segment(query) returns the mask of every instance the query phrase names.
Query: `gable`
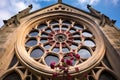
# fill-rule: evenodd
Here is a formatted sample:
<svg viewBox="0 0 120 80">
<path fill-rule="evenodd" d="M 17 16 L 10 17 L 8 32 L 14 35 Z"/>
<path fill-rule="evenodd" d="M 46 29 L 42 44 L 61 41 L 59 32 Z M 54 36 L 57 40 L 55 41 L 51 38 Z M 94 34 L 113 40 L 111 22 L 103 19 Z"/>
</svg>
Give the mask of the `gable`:
<svg viewBox="0 0 120 80">
<path fill-rule="evenodd" d="M 91 19 L 96 18 L 95 16 L 90 13 L 85 11 L 78 8 L 76 8 L 72 6 L 68 5 L 64 3 L 56 3 L 58 4 L 54 4 L 50 6 L 40 9 L 30 13 L 30 14 L 25 17 L 29 16 L 30 18 L 30 16 L 33 17 L 36 15 L 38 15 L 51 12 L 66 12 L 78 14 L 91 18 Z"/>
</svg>

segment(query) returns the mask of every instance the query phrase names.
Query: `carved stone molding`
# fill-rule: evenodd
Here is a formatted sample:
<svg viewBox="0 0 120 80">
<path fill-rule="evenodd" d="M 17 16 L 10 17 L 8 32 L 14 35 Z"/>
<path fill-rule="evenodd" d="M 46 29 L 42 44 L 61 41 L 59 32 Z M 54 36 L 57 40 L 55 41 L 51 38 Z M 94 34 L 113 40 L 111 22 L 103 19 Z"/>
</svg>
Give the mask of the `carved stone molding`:
<svg viewBox="0 0 120 80">
<path fill-rule="evenodd" d="M 94 41 L 96 45 L 95 47 L 91 47 L 91 49 L 90 49 L 86 47 L 91 53 L 92 54 L 94 54 L 89 59 L 82 63 L 70 68 L 71 69 L 70 72 L 71 75 L 76 76 L 85 72 L 88 70 L 89 70 L 99 63 L 103 57 L 105 52 L 105 48 L 104 43 L 101 37 L 97 35 L 100 35 L 99 30 L 96 31 L 97 25 L 93 25 L 95 24 L 89 22 L 90 20 L 88 19 L 87 21 L 84 17 L 83 19 L 84 15 L 82 18 L 78 16 L 77 17 L 72 15 L 71 14 L 68 18 L 67 14 L 60 14 L 62 15 L 55 13 L 57 14 L 47 14 L 43 16 L 35 17 L 29 21 L 22 25 L 20 26 L 24 26 L 21 30 L 24 32 L 19 35 L 19 38 L 16 45 L 17 53 L 17 55 L 20 61 L 31 70 L 34 72 L 44 76 L 52 77 L 52 74 L 56 71 L 51 69 L 45 64 L 45 60 L 42 61 L 44 62 L 38 62 L 36 61 L 32 58 L 30 56 L 26 50 L 33 49 L 29 47 L 26 47 L 25 49 L 25 42 L 27 45 L 27 39 L 29 42 L 29 38 L 31 40 L 29 36 L 27 36 L 30 32 L 30 31 L 34 29 L 36 30 L 41 34 L 44 32 L 48 33 L 45 31 L 47 28 L 51 28 L 53 32 L 55 32 L 55 34 L 53 34 L 53 38 L 55 36 L 55 39 L 52 40 L 55 40 L 57 36 L 58 37 L 62 38 L 61 37 L 62 34 L 62 37 L 65 37 L 65 41 L 64 39 L 62 42 L 66 41 L 69 37 L 70 36 L 66 34 L 68 33 L 63 30 L 64 32 L 60 34 L 58 34 L 59 32 L 60 31 L 53 31 L 54 29 L 50 22 L 53 18 L 53 20 L 60 19 L 56 21 L 60 22 L 56 24 L 58 24 L 58 26 L 62 26 L 62 24 L 66 24 L 61 22 L 65 20 L 72 21 L 72 24 L 69 24 L 72 25 L 68 27 L 69 29 L 71 28 L 72 30 L 72 26 L 76 21 L 76 24 L 81 24 L 84 28 L 84 30 L 89 30 L 94 33 L 94 37 L 90 38 L 90 40 L 94 40 L 95 38 L 95 41 Z M 37 46 L 39 46 L 41 50 L 43 50 L 44 55 L 43 56 L 41 59 L 44 59 L 46 57 L 47 53 L 52 54 L 59 57 L 61 60 L 60 52 L 55 54 L 55 53 L 52 52 L 52 48 L 51 46 L 50 50 L 45 50 L 44 45 L 45 44 L 38 44 L 38 41 L 36 45 Z M 47 23 L 46 28 L 42 30 L 38 30 L 37 27 L 41 25 L 38 24 L 44 24 L 41 22 Z M 60 41 L 57 39 L 59 41 L 55 41 L 55 43 L 49 42 L 50 44 L 51 45 L 56 47 L 59 45 L 54 45 L 58 42 L 60 42 L 61 43 L 61 40 Z M 74 67 L 80 67 L 80 71 L 78 72 L 75 71 Z M 40 41 L 41 37 L 41 35 L 37 36 L 39 37 L 32 38 L 34 39 L 36 38 L 36 40 Z M 81 49 L 80 45 L 78 45 L 78 49 L 77 47 L 75 51 L 77 54 L 77 50 L 79 50 L 80 47 Z M 82 32 L 82 30 L 76 29 L 80 35 L 80 32 Z M 81 35 L 82 39 L 80 40 L 84 41 L 85 39 L 84 35 L 83 38 Z M 74 51 L 75 50 L 70 48 L 70 51 Z M 48 38 L 48 41 L 51 41 L 51 39 Z M 84 44 L 85 43 L 81 43 L 84 45 L 81 45 L 85 47 Z M 70 43 L 67 45 L 71 45 L 71 41 Z M 59 50 L 62 51 L 62 47 Z M 62 75 L 61 72 L 59 78 Z M 94 52 L 91 50 L 95 50 Z M 67 44 L 67 43 L 68 42 L 64 43 Z M 99 42 L 97 41 L 100 40 Z M 69 33 L 71 33 L 70 31 Z M 61 46 L 63 45 L 61 44 Z M 55 27 L 56 29 L 56 26 Z M 50 37 L 50 34 L 49 35 Z"/>
</svg>

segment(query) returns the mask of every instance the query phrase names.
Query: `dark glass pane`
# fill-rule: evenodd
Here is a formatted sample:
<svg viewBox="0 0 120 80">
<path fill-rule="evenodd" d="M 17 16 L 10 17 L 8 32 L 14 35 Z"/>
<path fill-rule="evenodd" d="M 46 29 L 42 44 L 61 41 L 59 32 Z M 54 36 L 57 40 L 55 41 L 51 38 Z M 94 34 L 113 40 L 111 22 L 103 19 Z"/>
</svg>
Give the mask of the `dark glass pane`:
<svg viewBox="0 0 120 80">
<path fill-rule="evenodd" d="M 32 75 L 32 80 L 38 80 L 36 76 Z"/>
<path fill-rule="evenodd" d="M 55 52 L 59 52 L 61 50 L 58 48 L 53 48 L 53 50 L 51 51 Z"/>
<path fill-rule="evenodd" d="M 59 25 L 56 25 L 52 27 L 54 28 L 52 29 L 56 30 L 60 30 Z"/>
<path fill-rule="evenodd" d="M 80 34 L 79 33 L 75 33 L 74 35 L 73 33 L 73 37 L 80 37 Z"/>
<path fill-rule="evenodd" d="M 78 46 L 75 44 L 71 44 L 71 46 L 69 46 L 73 49 L 76 49 Z"/>
<path fill-rule="evenodd" d="M 46 43 L 48 41 L 47 38 L 42 38 L 40 41 L 40 43 Z"/>
<path fill-rule="evenodd" d="M 13 67 L 17 62 L 17 58 L 14 54 L 14 56 L 9 66 L 9 68 Z"/>
<path fill-rule="evenodd" d="M 84 43 L 86 46 L 93 47 L 95 46 L 95 43 L 91 40 L 85 40 Z"/>
<path fill-rule="evenodd" d="M 91 76 L 90 75 L 88 79 L 91 80 L 96 80 Z"/>
<path fill-rule="evenodd" d="M 47 43 L 44 47 L 46 50 L 50 48 L 51 46 L 48 44 Z"/>
<path fill-rule="evenodd" d="M 25 68 L 20 68 L 20 69 L 24 74 L 26 70 Z"/>
<path fill-rule="evenodd" d="M 77 29 L 83 30 L 82 29 L 84 28 L 80 25 L 77 25 L 77 24 L 73 26 Z"/>
<path fill-rule="evenodd" d="M 112 68 L 106 56 L 104 56 L 103 61 L 105 65 L 111 69 L 112 69 Z"/>
<path fill-rule="evenodd" d="M 116 79 L 115 78 L 113 75 L 106 71 L 105 71 L 101 73 L 99 80 L 118 80 Z"/>
<path fill-rule="evenodd" d="M 64 23 L 62 24 L 70 25 L 72 23 L 70 21 L 66 20 L 62 22 Z"/>
<path fill-rule="evenodd" d="M 31 77 L 29 76 L 27 76 L 25 80 L 31 80 Z"/>
<path fill-rule="evenodd" d="M 38 27 L 38 29 L 42 30 L 44 28 L 48 25 L 46 24 L 40 24 Z"/>
<path fill-rule="evenodd" d="M 67 30 L 68 28 L 68 26 L 63 25 L 62 28 L 62 30 Z"/>
<path fill-rule="evenodd" d="M 30 56 L 33 58 L 39 58 L 44 54 L 43 50 L 40 49 L 40 48 L 36 48 L 38 49 L 34 49 L 31 53 Z"/>
<path fill-rule="evenodd" d="M 82 58 L 89 58 L 91 56 L 90 52 L 86 49 L 80 49 L 78 52 L 78 53 L 81 57 Z"/>
<path fill-rule="evenodd" d="M 52 62 L 56 62 L 56 64 L 59 60 L 57 56 L 49 55 L 45 58 L 46 65 L 47 64 L 49 67 L 51 63 Z"/>
<path fill-rule="evenodd" d="M 51 29 L 47 28 L 45 31 L 48 33 L 52 32 Z"/>
<path fill-rule="evenodd" d="M 39 32 L 37 31 L 31 31 L 29 34 L 29 35 L 35 37 L 33 36 L 37 36 Z"/>
<path fill-rule="evenodd" d="M 31 75 L 32 74 L 28 69 L 27 74 L 27 75 Z"/>
<path fill-rule="evenodd" d="M 77 31 L 73 28 L 71 28 L 70 31 L 70 33 L 73 33 Z"/>
<path fill-rule="evenodd" d="M 13 72 L 11 73 L 6 76 L 5 77 L 3 80 L 21 80 L 21 77 L 15 72 Z"/>
<path fill-rule="evenodd" d="M 37 43 L 36 39 L 31 39 L 26 42 L 26 46 L 35 46 Z"/>
<path fill-rule="evenodd" d="M 58 24 L 58 21 L 55 20 L 50 22 L 51 25 L 56 24 Z"/>
<path fill-rule="evenodd" d="M 86 37 L 92 37 L 93 35 L 89 32 L 83 32 L 82 35 Z"/>
<path fill-rule="evenodd" d="M 62 52 L 67 53 L 69 52 L 69 49 L 67 48 L 62 48 Z"/>
<path fill-rule="evenodd" d="M 43 33 L 42 32 L 41 37 L 47 37 L 49 35 L 47 33 Z"/>
<path fill-rule="evenodd" d="M 81 39 L 79 38 L 74 38 L 74 42 L 79 43 L 81 42 Z"/>
</svg>

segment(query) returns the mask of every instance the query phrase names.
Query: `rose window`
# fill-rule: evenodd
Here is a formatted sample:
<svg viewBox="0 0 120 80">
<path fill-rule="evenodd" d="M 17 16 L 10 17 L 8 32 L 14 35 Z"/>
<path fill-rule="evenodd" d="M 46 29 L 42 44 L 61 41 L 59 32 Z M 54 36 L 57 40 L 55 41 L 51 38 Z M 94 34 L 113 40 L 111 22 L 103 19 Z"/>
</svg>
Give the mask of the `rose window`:
<svg viewBox="0 0 120 80">
<path fill-rule="evenodd" d="M 25 46 L 27 51 L 27 48 L 33 48 L 30 51 L 28 50 L 30 57 L 39 62 L 42 61 L 44 62 L 44 65 L 48 65 L 49 66 L 52 61 L 59 62 L 66 54 L 71 52 L 75 54 L 79 54 L 81 58 L 79 62 L 75 62 L 74 64 L 76 65 L 83 62 L 89 58 L 90 57 L 91 57 L 95 49 L 96 44 L 95 43 L 93 37 L 95 36 L 83 26 L 80 24 L 75 23 L 77 22 L 70 21 L 66 21 L 59 19 L 61 20 L 52 21 L 48 21 L 48 23 L 40 23 L 37 27 L 37 28 L 29 32 L 26 39 L 27 39 Z"/>
<path fill-rule="evenodd" d="M 59 65 L 63 65 L 62 60 L 64 59 L 68 65 L 70 65 L 69 69 L 69 73 L 72 75 L 76 75 L 80 73 L 85 72 L 87 68 L 92 68 L 93 65 L 97 64 L 98 61 L 99 63 L 99 59 L 101 60 L 103 54 L 102 53 L 104 52 L 103 48 L 100 47 L 105 45 L 98 44 L 100 43 L 97 41 L 102 39 L 100 38 L 95 38 L 98 37 L 98 33 L 93 31 L 95 30 L 89 26 L 92 26 L 87 24 L 89 23 L 83 24 L 85 23 L 81 22 L 73 20 L 67 20 L 63 18 L 61 19 L 53 19 L 45 21 L 39 22 L 33 25 L 29 25 L 32 26 L 32 27 L 27 30 L 26 29 L 24 34 L 21 34 L 21 37 L 18 42 L 17 46 L 21 46 L 18 50 L 18 54 L 17 54 L 22 63 L 28 67 L 32 70 L 40 74 L 42 74 L 50 76 L 57 70 L 57 71 L 61 71 L 57 68 L 57 69 L 52 68 L 51 70 L 51 63 Z M 76 68 L 79 69 L 79 72 L 76 72 Z M 71 58 L 71 54 L 75 56 Z M 74 59 L 76 58 L 79 58 L 79 60 Z M 58 73 L 62 75 L 62 72 Z M 68 61 L 68 60 L 72 60 L 73 61 Z M 21 38 L 25 37 L 24 38 L 24 39 Z M 99 55 L 101 56 L 96 56 Z M 70 56 L 67 55 L 69 55 L 70 54 Z M 23 35 L 25 36 L 22 36 Z M 25 41 L 22 41 L 23 40 Z"/>
</svg>

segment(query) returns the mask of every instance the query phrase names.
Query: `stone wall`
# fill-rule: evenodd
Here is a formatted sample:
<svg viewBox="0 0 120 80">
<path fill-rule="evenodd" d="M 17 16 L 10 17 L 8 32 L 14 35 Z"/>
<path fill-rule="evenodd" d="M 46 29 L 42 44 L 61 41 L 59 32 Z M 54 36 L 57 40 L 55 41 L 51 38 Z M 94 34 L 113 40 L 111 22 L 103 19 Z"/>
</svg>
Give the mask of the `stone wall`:
<svg viewBox="0 0 120 80">
<path fill-rule="evenodd" d="M 106 47 L 107 48 L 106 55 L 110 63 L 113 68 L 113 69 L 119 77 L 120 71 L 120 30 L 115 27 L 112 26 L 112 27 L 108 25 L 103 26 L 105 27 L 101 27 L 101 31 L 103 32 L 103 36 Z"/>
</svg>

